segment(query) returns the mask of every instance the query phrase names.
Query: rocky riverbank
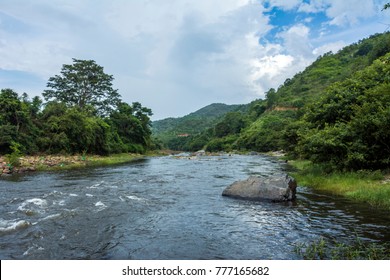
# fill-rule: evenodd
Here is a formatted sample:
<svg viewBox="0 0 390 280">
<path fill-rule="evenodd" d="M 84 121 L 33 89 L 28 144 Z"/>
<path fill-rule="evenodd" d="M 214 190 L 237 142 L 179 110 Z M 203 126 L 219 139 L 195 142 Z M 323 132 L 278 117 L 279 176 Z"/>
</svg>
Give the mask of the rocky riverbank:
<svg viewBox="0 0 390 280">
<path fill-rule="evenodd" d="M 8 162 L 4 156 L 0 156 L 0 176 L 18 173 L 22 173 L 47 170 L 62 170 L 88 166 L 101 165 L 107 165 L 128 162 L 143 157 L 142 155 L 134 154 L 121 154 L 117 155 L 107 156 L 90 155 L 92 156 L 76 155 L 69 156 L 57 155 L 29 156 L 20 157 L 18 166 L 14 166 Z"/>
</svg>

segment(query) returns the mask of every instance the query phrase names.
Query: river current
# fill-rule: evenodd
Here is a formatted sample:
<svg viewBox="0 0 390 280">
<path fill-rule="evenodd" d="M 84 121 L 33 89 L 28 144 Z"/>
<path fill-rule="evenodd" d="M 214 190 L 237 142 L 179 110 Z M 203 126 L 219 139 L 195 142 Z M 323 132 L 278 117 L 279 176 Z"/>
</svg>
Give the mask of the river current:
<svg viewBox="0 0 390 280">
<path fill-rule="evenodd" d="M 352 203 L 346 200 L 315 192 L 302 186 L 298 187 L 297 201 L 292 203 L 272 203 L 240 200 L 221 196 L 223 189 L 235 181 L 245 179 L 250 175 L 268 176 L 284 172 L 285 166 L 272 157 L 258 156 L 225 155 L 220 156 L 192 158 L 164 157 L 149 158 L 126 164 L 111 167 L 91 168 L 57 172 L 40 172 L 0 178 L 0 259 L 295 259 L 299 258 L 294 249 L 298 243 L 310 242 L 322 238 L 344 242 L 352 241 L 358 236 L 365 242 L 390 241 L 390 219 L 387 212 L 373 211 L 367 205 Z"/>
</svg>

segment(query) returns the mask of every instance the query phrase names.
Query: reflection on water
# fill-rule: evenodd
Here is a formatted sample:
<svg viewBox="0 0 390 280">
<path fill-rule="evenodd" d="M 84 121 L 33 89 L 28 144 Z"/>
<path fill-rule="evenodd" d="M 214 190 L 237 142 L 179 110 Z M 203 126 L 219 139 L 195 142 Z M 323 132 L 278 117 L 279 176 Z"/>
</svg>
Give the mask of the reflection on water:
<svg viewBox="0 0 390 280">
<path fill-rule="evenodd" d="M 154 158 L 108 168 L 81 169 L 72 171 L 31 174 L 19 176 L 5 177 L 0 178 L 0 255 L 1 259 L 295 259 L 294 244 L 315 240 L 321 237 L 349 242 L 358 235 L 367 241 L 390 241 L 388 213 L 374 212 L 365 205 L 352 203 L 345 200 L 313 192 L 309 189 L 298 187 L 298 201 L 279 204 L 239 200 L 220 196 L 223 189 L 236 180 L 246 179 L 250 175 L 267 176 L 283 172 L 283 165 L 271 158 L 260 156 L 236 156 L 203 157 L 192 159 L 168 157 Z"/>
</svg>

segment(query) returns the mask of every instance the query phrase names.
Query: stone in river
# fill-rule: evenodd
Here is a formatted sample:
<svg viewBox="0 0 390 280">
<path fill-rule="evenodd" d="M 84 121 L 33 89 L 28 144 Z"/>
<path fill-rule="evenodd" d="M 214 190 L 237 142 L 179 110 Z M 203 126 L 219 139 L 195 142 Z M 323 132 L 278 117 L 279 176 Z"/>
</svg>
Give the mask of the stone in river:
<svg viewBox="0 0 390 280">
<path fill-rule="evenodd" d="M 229 186 L 223 191 L 222 195 L 237 198 L 252 200 L 267 200 L 275 202 L 291 201 L 296 199 L 296 190 L 297 184 L 294 178 L 287 175 L 281 176 L 272 177 L 264 178 L 256 176 L 251 176 L 247 179 L 242 181 L 235 182 Z"/>
</svg>

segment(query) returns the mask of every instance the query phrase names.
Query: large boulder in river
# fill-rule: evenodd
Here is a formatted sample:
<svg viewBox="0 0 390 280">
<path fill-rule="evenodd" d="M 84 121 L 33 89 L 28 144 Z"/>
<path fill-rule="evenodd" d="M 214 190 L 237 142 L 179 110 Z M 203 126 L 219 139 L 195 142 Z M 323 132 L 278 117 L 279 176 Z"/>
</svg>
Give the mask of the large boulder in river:
<svg viewBox="0 0 390 280">
<path fill-rule="evenodd" d="M 222 195 L 232 197 L 253 200 L 267 200 L 275 202 L 290 201 L 296 199 L 296 190 L 297 184 L 294 178 L 287 175 L 282 176 L 264 178 L 256 176 L 250 176 L 247 180 L 239 181 L 235 182 L 229 186 L 223 191 Z"/>
</svg>

